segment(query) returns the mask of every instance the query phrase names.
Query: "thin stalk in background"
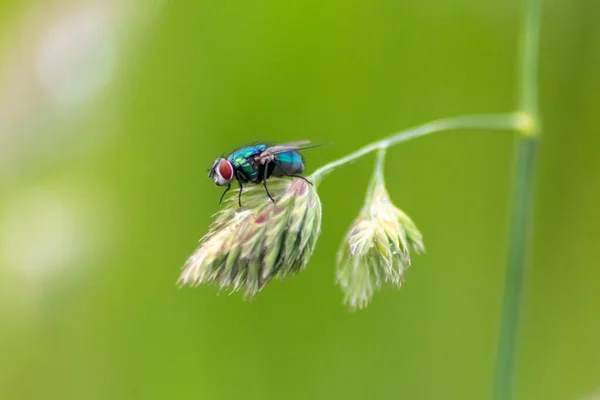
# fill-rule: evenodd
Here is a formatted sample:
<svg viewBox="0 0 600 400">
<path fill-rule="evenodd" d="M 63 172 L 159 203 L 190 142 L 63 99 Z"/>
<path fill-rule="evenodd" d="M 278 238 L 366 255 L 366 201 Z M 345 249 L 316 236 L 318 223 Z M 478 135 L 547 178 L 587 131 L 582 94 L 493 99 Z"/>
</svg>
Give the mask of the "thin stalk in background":
<svg viewBox="0 0 600 400">
<path fill-rule="evenodd" d="M 535 160 L 541 132 L 538 98 L 538 62 L 541 7 L 541 0 L 526 0 L 520 61 L 520 109 L 522 113 L 516 152 L 516 162 L 513 183 L 513 194 L 511 206 L 506 275 L 495 372 L 493 394 L 495 400 L 508 400 L 513 398 L 517 347 L 524 282 L 527 261 L 535 166 Z"/>
</svg>

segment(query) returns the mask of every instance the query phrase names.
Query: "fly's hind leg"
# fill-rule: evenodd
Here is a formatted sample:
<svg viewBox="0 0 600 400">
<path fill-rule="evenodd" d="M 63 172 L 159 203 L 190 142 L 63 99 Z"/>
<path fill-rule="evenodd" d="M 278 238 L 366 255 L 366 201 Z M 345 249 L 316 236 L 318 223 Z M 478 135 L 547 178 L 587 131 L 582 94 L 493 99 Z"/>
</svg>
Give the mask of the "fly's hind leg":
<svg viewBox="0 0 600 400">
<path fill-rule="evenodd" d="M 313 183 L 311 182 L 306 178 L 300 175 L 293 174 L 289 174 L 278 162 L 274 160 L 273 162 L 278 166 L 281 171 L 283 171 L 286 176 L 290 177 L 294 177 L 302 179 L 311 185 L 313 185 Z"/>
<path fill-rule="evenodd" d="M 306 177 L 299 175 L 298 175 L 291 174 L 287 176 L 299 178 L 307 182 L 308 184 L 313 185 L 313 183 L 309 181 Z"/>
</svg>

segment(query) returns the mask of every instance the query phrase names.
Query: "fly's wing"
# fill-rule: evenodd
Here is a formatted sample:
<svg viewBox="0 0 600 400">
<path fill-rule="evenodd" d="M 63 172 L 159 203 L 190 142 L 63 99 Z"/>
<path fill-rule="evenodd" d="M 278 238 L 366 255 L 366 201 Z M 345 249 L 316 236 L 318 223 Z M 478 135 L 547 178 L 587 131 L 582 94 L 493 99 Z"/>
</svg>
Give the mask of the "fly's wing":
<svg viewBox="0 0 600 400">
<path fill-rule="evenodd" d="M 288 152 L 302 150 L 317 147 L 321 145 L 310 145 L 310 141 L 297 141 L 295 142 L 291 142 L 279 145 L 272 146 L 267 148 L 259 155 L 255 158 L 259 161 L 261 161 L 275 155 Z"/>
</svg>

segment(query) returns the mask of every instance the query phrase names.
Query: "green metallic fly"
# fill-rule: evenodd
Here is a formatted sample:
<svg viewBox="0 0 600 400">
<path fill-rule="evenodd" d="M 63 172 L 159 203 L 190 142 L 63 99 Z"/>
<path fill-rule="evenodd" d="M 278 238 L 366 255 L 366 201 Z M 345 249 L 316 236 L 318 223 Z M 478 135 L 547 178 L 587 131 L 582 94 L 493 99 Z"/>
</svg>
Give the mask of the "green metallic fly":
<svg viewBox="0 0 600 400">
<path fill-rule="evenodd" d="M 279 177 L 287 176 L 301 178 L 310 183 L 307 179 L 300 175 L 304 170 L 303 158 L 297 151 L 319 146 L 311 145 L 309 141 L 298 141 L 269 147 L 265 144 L 258 144 L 238 149 L 227 156 L 218 158 L 214 163 L 208 175 L 219 186 L 228 186 L 221 196 L 220 203 L 229 189 L 234 178 L 238 181 L 239 187 L 238 201 L 240 208 L 243 184 L 249 183 L 254 184 L 263 184 L 266 192 L 270 200 L 275 202 L 267 187 L 267 179 L 272 176 Z"/>
</svg>

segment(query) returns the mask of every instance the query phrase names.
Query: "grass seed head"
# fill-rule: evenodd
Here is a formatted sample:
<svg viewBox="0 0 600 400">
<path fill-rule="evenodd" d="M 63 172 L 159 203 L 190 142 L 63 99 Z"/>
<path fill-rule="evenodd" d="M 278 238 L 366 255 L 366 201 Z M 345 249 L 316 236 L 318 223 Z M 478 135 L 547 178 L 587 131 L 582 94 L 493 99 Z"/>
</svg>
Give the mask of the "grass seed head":
<svg viewBox="0 0 600 400">
<path fill-rule="evenodd" d="M 365 308 L 371 300 L 374 294 L 385 282 L 389 282 L 398 287 L 401 285 L 405 271 L 410 265 L 411 260 L 410 252 L 421 253 L 425 251 L 421 234 L 412 220 L 401 210 L 394 206 L 383 183 L 373 186 L 367 197 L 365 206 L 350 228 L 339 252 L 336 279 L 344 294 L 344 301 L 352 310 Z"/>
<path fill-rule="evenodd" d="M 226 201 L 224 207 L 217 213 L 208 233 L 201 239 L 197 248 L 186 262 L 179 280 L 181 284 L 198 285 L 204 283 L 211 283 L 233 292 L 242 289 L 247 297 L 255 296 L 272 278 L 283 278 L 297 273 L 304 268 L 313 252 L 321 227 L 321 203 L 315 187 L 302 179 L 273 179 L 268 180 L 269 190 L 275 200 L 275 204 L 270 201 L 262 186 L 245 186 L 242 196 L 242 208 L 238 207 L 237 193 L 233 193 Z"/>
</svg>

